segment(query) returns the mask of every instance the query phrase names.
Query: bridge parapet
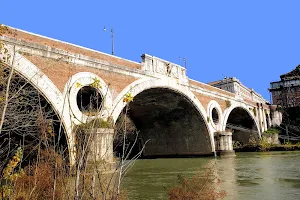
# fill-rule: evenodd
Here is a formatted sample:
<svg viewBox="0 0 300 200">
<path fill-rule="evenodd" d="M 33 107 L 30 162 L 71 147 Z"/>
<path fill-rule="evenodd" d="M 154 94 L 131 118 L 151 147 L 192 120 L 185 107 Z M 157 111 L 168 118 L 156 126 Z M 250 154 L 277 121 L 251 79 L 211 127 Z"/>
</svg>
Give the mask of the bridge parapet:
<svg viewBox="0 0 300 200">
<path fill-rule="evenodd" d="M 162 59 L 146 54 L 143 54 L 142 57 L 142 70 L 146 71 L 151 74 L 157 77 L 163 78 L 164 77 L 168 77 L 172 78 L 177 79 L 182 83 L 188 83 L 188 79 L 186 74 L 186 70 L 185 68 L 181 66 Z"/>
<path fill-rule="evenodd" d="M 268 104 L 270 103 L 261 96 L 261 95 L 256 92 L 251 88 L 247 88 L 246 86 L 242 84 L 240 80 L 234 77 L 228 78 L 226 77 L 222 80 L 220 80 L 209 83 L 208 84 L 215 87 L 225 90 L 234 94 L 235 94 L 236 99 L 243 101 L 248 100 L 257 103 Z"/>
</svg>

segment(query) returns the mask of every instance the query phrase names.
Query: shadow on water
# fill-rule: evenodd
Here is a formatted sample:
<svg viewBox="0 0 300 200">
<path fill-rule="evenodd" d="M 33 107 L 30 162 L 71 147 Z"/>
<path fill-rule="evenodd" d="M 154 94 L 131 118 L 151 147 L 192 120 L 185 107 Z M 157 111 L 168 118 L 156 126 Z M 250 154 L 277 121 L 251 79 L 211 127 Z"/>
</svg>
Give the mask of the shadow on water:
<svg viewBox="0 0 300 200">
<path fill-rule="evenodd" d="M 292 178 L 294 179 L 288 178 L 278 178 L 277 180 L 281 185 L 283 187 L 291 187 L 295 188 L 300 189 L 300 179 L 298 179 Z"/>
</svg>

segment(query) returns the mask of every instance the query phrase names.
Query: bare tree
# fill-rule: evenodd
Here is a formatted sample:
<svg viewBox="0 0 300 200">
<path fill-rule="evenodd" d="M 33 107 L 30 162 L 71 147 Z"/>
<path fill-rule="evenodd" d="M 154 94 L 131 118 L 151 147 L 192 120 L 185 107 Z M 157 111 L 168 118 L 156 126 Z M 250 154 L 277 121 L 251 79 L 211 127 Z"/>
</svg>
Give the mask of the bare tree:
<svg viewBox="0 0 300 200">
<path fill-rule="evenodd" d="M 37 89 L 30 84 L 30 80 L 26 79 L 14 69 L 16 61 L 16 55 L 18 51 L 15 46 L 11 52 L 6 48 L 5 43 L 0 41 L 0 114 L 1 118 L 0 125 L 0 193 L 6 186 L 10 186 L 10 191 L 15 190 L 15 193 L 9 193 L 9 198 L 17 198 L 19 194 L 26 195 L 21 198 L 30 199 L 75 199 L 77 200 L 85 198 L 98 199 L 122 199 L 121 182 L 128 171 L 134 164 L 141 154 L 146 145 L 147 141 L 145 143 L 137 154 L 132 155 L 132 151 L 138 140 L 139 136 L 139 132 L 130 126 L 129 118 L 125 117 L 121 118 L 121 123 L 120 128 L 116 126 L 110 117 L 103 119 L 100 114 L 103 108 L 103 101 L 97 101 L 100 96 L 91 97 L 90 102 L 84 109 L 84 113 L 88 116 L 88 120 L 73 128 L 76 135 L 76 163 L 74 167 L 69 166 L 66 158 L 68 150 L 65 143 L 61 146 L 63 142 L 64 128 L 58 116 L 50 104 Z M 113 167 L 110 163 L 106 162 L 107 155 L 112 153 L 109 148 L 103 149 L 100 157 L 95 155 L 97 144 L 93 143 L 97 140 L 97 129 L 104 128 L 114 130 L 112 140 L 117 140 L 122 149 L 120 156 L 114 158 L 115 162 Z M 123 102 L 127 104 L 123 116 L 127 116 L 129 104 L 134 99 L 130 92 L 124 96 Z M 18 170 L 23 169 L 24 173 L 22 176 L 16 176 L 18 181 L 14 178 L 9 181 L 4 175 L 3 171 L 7 172 L 8 167 L 10 169 L 9 176 L 14 176 Z M 101 86 L 97 80 L 89 85 L 96 89 Z M 1 26 L 0 34 L 9 30 Z M 93 105 L 94 99 L 92 98 L 96 98 L 97 105 Z M 102 94 L 101 98 L 105 99 L 106 94 Z M 10 163 L 14 163 L 12 168 Z M 4 179 L 6 183 L 2 185 Z M 129 137 L 134 139 L 128 140 Z"/>
<path fill-rule="evenodd" d="M 10 163 L 17 163 L 20 170 L 22 166 L 27 166 L 30 162 L 39 160 L 39 154 L 41 149 L 45 149 L 50 150 L 55 148 L 59 149 L 59 143 L 57 136 L 54 134 L 55 128 L 61 126 L 61 122 L 49 103 L 47 101 L 40 93 L 40 92 L 31 85 L 29 80 L 23 77 L 15 71 L 16 55 L 18 51 L 15 46 L 12 46 L 11 50 L 4 44 L 6 43 L 0 41 L 0 114 L 1 118 L 0 125 L 0 182 L 0 186 L 2 197 L 4 198 L 3 188 L 9 191 L 12 183 L 9 179 L 13 176 L 17 166 L 12 167 Z M 0 36 L 4 31 L 8 31 L 7 27 L 0 26 Z M 21 151 L 18 155 L 23 155 L 16 162 L 15 158 L 15 153 Z M 7 169 L 11 169 L 8 175 L 4 175 Z M 60 149 L 64 152 L 65 150 Z"/>
<path fill-rule="evenodd" d="M 89 115 L 87 122 L 81 124 L 75 128 L 77 145 L 76 171 L 75 186 L 75 199 L 81 199 L 86 195 L 93 199 L 122 199 L 121 189 L 120 191 L 122 181 L 127 172 L 141 154 L 145 146 L 142 147 L 141 151 L 131 157 L 132 151 L 137 142 L 138 136 L 138 131 L 133 127 L 127 127 L 128 123 L 127 113 L 129 104 L 134 98 L 129 94 L 124 95 L 124 102 L 127 103 L 123 117 L 121 117 L 121 123 L 116 126 L 113 122 L 110 117 L 103 119 L 98 115 L 103 107 L 103 105 L 98 106 L 96 111 L 95 107 L 91 106 L 92 110 L 85 110 L 88 117 Z M 92 149 L 96 147 L 94 142 L 97 141 L 97 130 L 98 128 L 114 129 L 115 134 L 114 134 L 112 139 L 121 143 L 122 152 L 120 157 L 115 159 L 117 163 L 112 169 L 110 169 L 111 173 L 107 174 L 107 170 L 110 164 L 105 162 L 105 157 L 110 153 L 108 145 L 106 150 L 102 148 L 102 157 L 95 156 L 96 149 Z M 127 139 L 128 135 L 135 138 L 133 143 L 129 143 Z M 93 103 L 90 101 L 89 105 Z M 96 85 L 92 83 L 91 85 Z"/>
</svg>

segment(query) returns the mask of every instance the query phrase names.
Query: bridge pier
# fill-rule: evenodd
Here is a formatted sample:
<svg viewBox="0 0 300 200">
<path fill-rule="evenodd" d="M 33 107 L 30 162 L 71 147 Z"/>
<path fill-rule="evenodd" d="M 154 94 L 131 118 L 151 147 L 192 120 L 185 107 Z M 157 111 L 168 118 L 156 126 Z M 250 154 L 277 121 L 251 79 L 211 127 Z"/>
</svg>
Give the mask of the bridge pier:
<svg viewBox="0 0 300 200">
<path fill-rule="evenodd" d="M 105 161 L 109 163 L 113 162 L 113 143 L 114 133 L 114 129 L 106 128 L 98 128 L 96 129 L 95 130 L 94 136 L 92 139 L 90 147 L 90 153 L 88 157 L 88 159 L 92 160 L 93 161 Z"/>
<path fill-rule="evenodd" d="M 9 27 L 7 32 L 1 34 L 0 43 L 6 46 L 0 53 L 0 58 L 6 58 L 6 66 L 11 67 L 14 62 L 14 69 L 17 74 L 24 78 L 41 93 L 56 112 L 65 129 L 71 164 L 75 164 L 76 154 L 76 134 L 72 133 L 73 124 L 78 124 L 90 118 L 79 109 L 78 100 L 82 102 L 82 93 L 88 92 L 90 97 L 99 93 L 103 99 L 103 108 L 99 114 L 103 119 L 112 116 L 113 122 L 117 121 L 120 114 L 126 105 L 123 98 L 129 93 L 135 100 L 131 104 L 130 117 L 134 119 L 145 132 L 144 137 L 153 133 L 157 140 L 151 139 L 145 151 L 158 155 L 187 155 L 205 153 L 210 153 L 215 150 L 221 155 L 234 153 L 232 145 L 232 133 L 226 132 L 218 132 L 215 136 L 215 148 L 210 140 L 211 136 L 210 130 L 224 130 L 230 122 L 233 126 L 232 129 L 247 132 L 248 129 L 254 129 L 255 137 L 259 138 L 264 129 L 268 128 L 265 118 L 268 112 L 268 119 L 272 125 L 280 125 L 282 118 L 282 114 L 276 110 L 277 106 L 270 106 L 268 102 L 252 89 L 246 88 L 237 78 L 228 78 L 207 84 L 190 79 L 187 75 L 184 67 L 156 57 L 144 54 L 141 63 L 124 59 L 60 41 L 15 29 Z M 113 160 L 113 132 L 97 130 L 95 139 L 91 140 L 89 159 L 111 161 Z M 235 137 L 242 138 L 242 143 L 247 143 L 253 132 Z M 16 55 L 15 59 L 8 59 L 8 55 Z M 94 107 L 98 109 L 99 102 L 97 100 Z M 148 146 L 155 141 L 158 146 Z M 218 123 L 213 121 L 214 117 L 218 117 Z M 243 129 L 244 121 L 247 126 Z M 272 112 L 272 119 L 269 117 Z M 87 97 L 83 99 L 91 99 Z"/>
<path fill-rule="evenodd" d="M 215 132 L 214 139 L 215 137 L 215 140 L 216 152 L 218 156 L 233 156 L 235 155 L 235 151 L 233 149 L 232 136 L 232 132 L 230 131 L 222 131 L 218 132 Z"/>
</svg>

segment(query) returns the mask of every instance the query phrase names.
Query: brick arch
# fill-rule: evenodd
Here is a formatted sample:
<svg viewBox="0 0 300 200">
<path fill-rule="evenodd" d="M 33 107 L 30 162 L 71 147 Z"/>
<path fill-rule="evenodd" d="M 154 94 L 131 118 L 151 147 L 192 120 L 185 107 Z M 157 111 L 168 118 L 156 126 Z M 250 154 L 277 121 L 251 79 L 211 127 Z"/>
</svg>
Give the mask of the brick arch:
<svg viewBox="0 0 300 200">
<path fill-rule="evenodd" d="M 247 112 L 254 122 L 257 128 L 258 134 L 259 139 L 261 137 L 261 133 L 259 123 L 258 123 L 256 118 L 253 113 L 249 110 L 249 107 L 242 103 L 234 102 L 236 103 L 234 103 L 228 108 L 224 111 L 224 115 L 223 119 L 222 130 L 225 130 L 226 128 L 226 126 L 229 116 L 233 109 L 237 108 L 241 108 Z"/>
<path fill-rule="evenodd" d="M 122 91 L 115 99 L 113 103 L 113 108 L 111 112 L 111 115 L 114 121 L 115 122 L 116 122 L 120 114 L 126 105 L 126 104 L 123 100 L 124 95 L 128 93 L 129 92 L 134 96 L 135 96 L 144 91 L 149 89 L 156 88 L 166 88 L 178 93 L 182 95 L 188 99 L 194 106 L 202 117 L 210 136 L 210 140 L 211 146 L 212 151 L 215 151 L 215 146 L 214 142 L 213 129 L 211 125 L 212 124 L 207 123 L 207 114 L 204 108 L 200 102 L 194 94 L 187 87 L 180 85 L 175 81 L 177 80 L 167 79 L 153 79 L 149 78 L 151 79 L 141 79 L 136 81 L 129 85 L 124 89 Z"/>
<path fill-rule="evenodd" d="M 13 63 L 14 70 L 24 78 L 35 88 L 43 95 L 59 117 L 65 129 L 66 136 L 67 140 L 70 159 L 71 164 L 73 164 L 75 160 L 74 147 L 74 138 L 72 134 L 72 130 L 71 125 L 72 125 L 70 117 L 66 117 L 66 114 L 63 102 L 64 102 L 65 98 L 51 80 L 36 66 L 19 53 L 17 49 L 16 49 L 11 45 L 4 45 L 8 50 L 9 55 L 14 55 L 14 61 L 12 61 L 13 56 L 11 58 L 11 62 L 8 66 L 12 66 Z M 1 51 L 0 54 L 2 57 Z"/>
</svg>

